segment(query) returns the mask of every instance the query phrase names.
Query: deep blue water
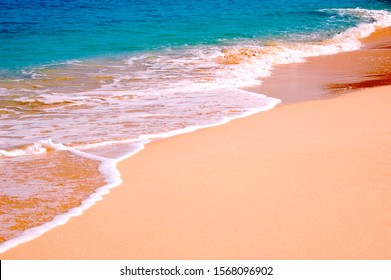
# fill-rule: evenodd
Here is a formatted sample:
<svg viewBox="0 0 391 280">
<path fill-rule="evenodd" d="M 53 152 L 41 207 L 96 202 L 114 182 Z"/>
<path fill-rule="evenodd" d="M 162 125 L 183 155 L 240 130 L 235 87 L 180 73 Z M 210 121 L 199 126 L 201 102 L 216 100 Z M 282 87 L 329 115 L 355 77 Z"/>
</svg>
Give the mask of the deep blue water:
<svg viewBox="0 0 391 280">
<path fill-rule="evenodd" d="M 106 55 L 125 54 L 168 47 L 204 44 L 218 44 L 223 41 L 248 38 L 259 38 L 298 37 L 315 33 L 332 34 L 356 23 L 351 17 L 346 20 L 342 17 L 332 22 L 327 21 L 327 15 L 318 11 L 325 8 L 348 8 L 385 9 L 389 7 L 388 1 L 360 0 L 331 0 L 327 1 L 317 0 L 198 0 L 85 0 L 0 0 L 0 71 L 69 60 Z"/>
</svg>

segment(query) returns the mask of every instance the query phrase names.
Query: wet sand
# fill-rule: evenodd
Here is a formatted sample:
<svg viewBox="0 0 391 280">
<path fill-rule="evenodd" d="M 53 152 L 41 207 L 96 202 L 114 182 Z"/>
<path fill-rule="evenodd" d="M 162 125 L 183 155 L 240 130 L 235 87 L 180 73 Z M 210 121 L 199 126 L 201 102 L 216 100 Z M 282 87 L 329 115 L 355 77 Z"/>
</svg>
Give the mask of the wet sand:
<svg viewBox="0 0 391 280">
<path fill-rule="evenodd" d="M 340 53 L 332 55 L 313 57 L 307 58 L 307 63 L 295 63 L 284 65 L 279 65 L 274 68 L 271 76 L 263 80 L 262 85 L 245 88 L 247 90 L 268 95 L 281 99 L 283 104 L 287 104 L 300 101 L 322 99 L 336 97 L 344 93 L 355 90 L 391 84 L 391 28 L 386 28 L 377 31 L 370 36 L 362 40 L 363 46 L 360 50 Z"/>
</svg>

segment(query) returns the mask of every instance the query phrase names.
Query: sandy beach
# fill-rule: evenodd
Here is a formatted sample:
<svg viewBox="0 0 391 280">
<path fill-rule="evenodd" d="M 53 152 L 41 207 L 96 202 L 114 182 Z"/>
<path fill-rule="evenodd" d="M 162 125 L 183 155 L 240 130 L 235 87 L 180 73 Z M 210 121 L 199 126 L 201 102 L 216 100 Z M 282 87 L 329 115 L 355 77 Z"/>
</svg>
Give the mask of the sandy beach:
<svg viewBox="0 0 391 280">
<path fill-rule="evenodd" d="M 276 69 L 274 75 L 256 90 L 281 98 L 279 94 L 273 95 L 273 90 L 285 93 L 289 87 L 295 98 L 269 111 L 233 121 L 227 124 L 157 141 L 146 146 L 145 150 L 119 164 L 124 183 L 83 214 L 31 241 L 20 245 L 0 255 L 1 259 L 391 259 L 391 156 L 391 109 L 391 85 L 362 89 L 333 98 L 324 98 L 325 88 L 331 94 L 336 87 L 338 92 L 370 86 L 368 84 L 354 87 L 352 83 L 361 83 L 370 71 L 378 73 L 376 81 L 383 81 L 388 68 L 384 66 L 389 51 L 384 46 L 384 35 L 375 34 L 373 38 L 382 43 L 382 48 L 369 39 L 362 51 L 310 59 L 308 63 L 286 65 Z M 363 63 L 363 57 L 374 57 L 375 52 L 380 57 L 379 67 L 387 70 L 381 75 L 370 59 L 359 67 L 353 62 L 355 57 Z M 292 79 L 291 87 L 286 81 L 281 90 L 273 79 Z M 349 59 L 351 63 L 342 63 L 338 71 L 334 64 L 343 58 Z M 326 60 L 330 62 L 328 69 L 319 67 Z M 302 98 L 299 92 L 307 92 L 309 96 Z M 387 84 L 383 82 L 373 82 L 372 86 Z M 319 69 L 316 74 L 310 69 Z"/>
<path fill-rule="evenodd" d="M 1 255 L 1 259 L 391 259 L 391 194 L 390 181 L 391 127 L 386 123 L 390 118 L 391 86 L 360 91 L 334 99 L 306 102 L 283 106 L 251 117 L 234 121 L 225 125 L 152 143 L 142 152 L 120 164 L 124 183 L 84 214 L 30 242 L 18 246 Z"/>
</svg>

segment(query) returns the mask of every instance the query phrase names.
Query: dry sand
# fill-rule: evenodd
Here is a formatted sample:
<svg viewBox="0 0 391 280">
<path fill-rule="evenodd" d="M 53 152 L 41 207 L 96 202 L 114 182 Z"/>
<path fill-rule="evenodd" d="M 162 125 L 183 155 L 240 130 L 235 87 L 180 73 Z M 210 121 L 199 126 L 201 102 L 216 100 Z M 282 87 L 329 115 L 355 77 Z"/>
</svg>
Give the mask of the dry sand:
<svg viewBox="0 0 391 280">
<path fill-rule="evenodd" d="M 119 165 L 125 183 L 115 189 L 100 202 L 82 215 L 30 242 L 18 246 L 1 255 L 2 259 L 254 259 L 391 259 L 391 125 L 391 86 L 361 91 L 334 99 L 298 103 L 284 106 L 221 126 L 163 140 L 151 144 L 142 152 Z"/>
</svg>

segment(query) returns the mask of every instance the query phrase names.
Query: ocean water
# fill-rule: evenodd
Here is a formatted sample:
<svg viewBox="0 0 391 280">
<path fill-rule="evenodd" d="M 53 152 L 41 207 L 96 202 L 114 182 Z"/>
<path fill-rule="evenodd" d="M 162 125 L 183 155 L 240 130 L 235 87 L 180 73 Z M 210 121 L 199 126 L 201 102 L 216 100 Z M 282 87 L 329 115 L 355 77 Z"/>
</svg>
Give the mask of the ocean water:
<svg viewBox="0 0 391 280">
<path fill-rule="evenodd" d="M 367 36 L 377 28 L 391 26 L 390 1 L 316 0 L 218 0 L 214 1 L 134 0 L 0 0 L 0 243 L 0 252 L 31 239 L 81 213 L 100 199 L 108 190 L 121 182 L 116 166 L 119 161 L 143 149 L 145 144 L 157 139 L 227 122 L 232 119 L 271 109 L 281 101 L 272 97 L 245 91 L 243 87 L 261 83 L 275 65 L 296 62 L 305 62 L 306 57 L 356 50 L 361 46 L 359 39 Z"/>
</svg>

